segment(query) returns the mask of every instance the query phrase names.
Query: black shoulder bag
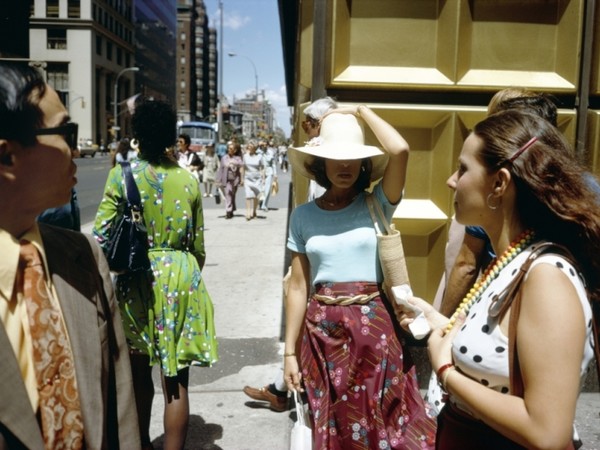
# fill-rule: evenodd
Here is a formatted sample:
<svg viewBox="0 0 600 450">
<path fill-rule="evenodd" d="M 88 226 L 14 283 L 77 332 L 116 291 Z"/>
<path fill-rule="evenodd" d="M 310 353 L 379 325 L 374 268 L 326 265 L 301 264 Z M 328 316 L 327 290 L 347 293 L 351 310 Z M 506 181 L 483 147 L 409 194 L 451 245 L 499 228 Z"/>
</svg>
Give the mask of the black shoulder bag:
<svg viewBox="0 0 600 450">
<path fill-rule="evenodd" d="M 125 203 L 122 215 L 113 229 L 109 239 L 106 256 L 111 271 L 119 273 L 150 270 L 150 262 L 148 256 L 148 240 L 147 231 L 143 221 L 142 207 L 140 194 L 132 174 L 130 164 L 126 162 L 121 163 L 125 185 Z"/>
</svg>

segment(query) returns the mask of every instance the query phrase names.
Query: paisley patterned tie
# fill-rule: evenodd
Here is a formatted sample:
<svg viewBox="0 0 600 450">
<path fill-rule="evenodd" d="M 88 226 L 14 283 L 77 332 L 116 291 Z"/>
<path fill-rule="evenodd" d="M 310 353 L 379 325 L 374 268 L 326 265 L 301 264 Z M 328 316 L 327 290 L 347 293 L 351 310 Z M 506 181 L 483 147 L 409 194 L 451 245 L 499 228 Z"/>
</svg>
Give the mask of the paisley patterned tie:
<svg viewBox="0 0 600 450">
<path fill-rule="evenodd" d="M 39 416 L 46 450 L 66 449 L 83 449 L 83 427 L 72 353 L 60 312 L 51 303 L 44 277 L 44 270 L 38 250 L 30 242 L 23 240 L 21 244 L 19 268 L 22 279 L 22 291 L 27 310 L 33 349 L 33 359 L 39 395 Z"/>
</svg>

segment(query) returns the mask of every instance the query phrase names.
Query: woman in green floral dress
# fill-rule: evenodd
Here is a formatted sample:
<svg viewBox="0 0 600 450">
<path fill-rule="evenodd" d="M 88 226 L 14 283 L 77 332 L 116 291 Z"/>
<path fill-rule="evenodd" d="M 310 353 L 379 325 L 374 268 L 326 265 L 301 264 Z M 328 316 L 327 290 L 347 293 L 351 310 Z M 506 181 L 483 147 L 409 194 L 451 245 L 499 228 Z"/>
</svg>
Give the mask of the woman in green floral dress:
<svg viewBox="0 0 600 450">
<path fill-rule="evenodd" d="M 143 448 L 152 448 L 149 432 L 154 387 L 151 374 L 153 365 L 160 364 L 165 402 L 165 449 L 183 448 L 189 419 L 189 404 L 187 391 L 190 365 L 211 366 L 217 359 L 217 345 L 215 337 L 212 302 L 204 284 L 201 270 L 205 261 L 203 208 L 198 182 L 187 170 L 181 168 L 166 155 L 165 148 L 175 143 L 176 115 L 165 102 L 145 100 L 138 105 L 132 118 L 133 132 L 139 146 L 139 158 L 131 161 L 131 169 L 142 200 L 144 222 L 148 232 L 151 271 L 121 274 L 116 277 L 116 294 L 120 305 L 122 320 L 130 350 L 134 384 Z M 124 183 L 121 165 L 117 166 L 110 171 L 96 218 L 93 232 L 98 242 L 105 250 L 112 230 L 124 205 Z"/>
</svg>

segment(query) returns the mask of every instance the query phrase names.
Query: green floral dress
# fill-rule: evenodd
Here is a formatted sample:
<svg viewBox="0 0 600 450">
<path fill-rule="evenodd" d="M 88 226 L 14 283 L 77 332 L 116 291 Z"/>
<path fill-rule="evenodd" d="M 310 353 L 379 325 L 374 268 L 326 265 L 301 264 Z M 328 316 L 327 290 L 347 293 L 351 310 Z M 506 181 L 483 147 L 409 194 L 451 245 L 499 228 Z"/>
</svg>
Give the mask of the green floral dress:
<svg viewBox="0 0 600 450">
<path fill-rule="evenodd" d="M 163 374 L 168 377 L 177 375 L 177 371 L 192 365 L 209 366 L 217 361 L 217 344 L 215 334 L 212 302 L 203 281 L 201 269 L 205 261 L 203 208 L 198 182 L 189 172 L 175 164 L 152 165 L 142 160 L 133 160 L 130 165 L 142 200 L 144 221 L 147 228 L 150 248 L 149 255 L 152 271 L 118 275 L 116 281 L 116 293 L 120 308 L 125 332 L 130 350 L 149 355 L 151 366 L 160 362 Z M 101 246 L 106 249 L 112 227 L 116 224 L 119 211 L 124 207 L 124 183 L 121 166 L 117 165 L 109 173 L 104 192 L 96 217 L 93 234 Z"/>
</svg>

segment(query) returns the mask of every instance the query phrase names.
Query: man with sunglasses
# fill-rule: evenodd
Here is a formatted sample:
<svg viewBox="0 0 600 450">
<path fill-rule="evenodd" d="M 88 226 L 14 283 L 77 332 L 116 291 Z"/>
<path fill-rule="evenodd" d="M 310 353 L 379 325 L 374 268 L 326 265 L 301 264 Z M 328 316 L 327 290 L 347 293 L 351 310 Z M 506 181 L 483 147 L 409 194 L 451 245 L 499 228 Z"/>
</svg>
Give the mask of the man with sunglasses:
<svg viewBox="0 0 600 450">
<path fill-rule="evenodd" d="M 93 239 L 82 234 L 36 222 L 36 217 L 45 209 L 62 205 L 69 201 L 71 190 L 77 181 L 71 153 L 77 142 L 77 124 L 72 123 L 56 92 L 46 84 L 39 71 L 24 64 L 0 62 L 0 225 L 0 368 L 0 430 L 0 448 L 68 448 L 77 449 L 140 448 L 140 443 L 128 355 L 107 263 Z"/>
</svg>

